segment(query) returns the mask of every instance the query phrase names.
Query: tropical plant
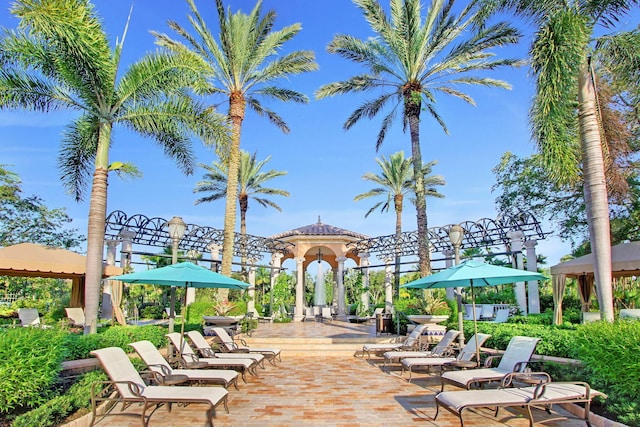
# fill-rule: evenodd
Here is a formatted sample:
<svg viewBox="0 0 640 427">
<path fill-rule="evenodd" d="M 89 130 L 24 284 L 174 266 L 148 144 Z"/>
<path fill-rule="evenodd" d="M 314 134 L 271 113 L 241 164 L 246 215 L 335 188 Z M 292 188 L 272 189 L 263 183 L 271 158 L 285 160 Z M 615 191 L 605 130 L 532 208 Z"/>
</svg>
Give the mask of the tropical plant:
<svg viewBox="0 0 640 427">
<path fill-rule="evenodd" d="M 89 0 L 16 0 L 11 7 L 11 13 L 20 19 L 18 30 L 7 30 L 0 41 L 0 108 L 16 108 L 46 112 L 56 109 L 68 109 L 81 112 L 65 130 L 58 160 L 64 186 L 80 201 L 90 178 L 92 183 L 89 208 L 85 297 L 85 313 L 90 332 L 95 332 L 102 277 L 109 155 L 112 142 L 111 133 L 114 125 L 121 124 L 159 143 L 184 173 L 192 173 L 194 164 L 190 136 L 196 136 L 212 144 L 227 137 L 225 121 L 213 110 L 195 102 L 185 91 L 186 87 L 195 86 L 201 74 L 199 64 L 185 55 L 156 52 L 149 54 L 125 70 L 120 70 L 120 60 L 124 37 L 112 50 L 99 18 Z"/>
<path fill-rule="evenodd" d="M 616 23 L 638 0 L 573 1 L 553 0 L 482 0 L 488 11 L 509 10 L 532 21 L 537 28 L 530 52 L 532 69 L 536 79 L 536 94 L 531 110 L 533 136 L 549 176 L 557 182 L 568 183 L 582 180 L 591 247 L 595 257 L 594 272 L 600 309 L 605 320 L 614 321 L 611 271 L 611 249 L 610 224 L 603 147 L 602 124 L 596 92 L 595 70 L 592 61 L 592 55 L 597 44 L 593 44 L 596 26 L 601 25 L 613 30 Z M 637 60 L 633 54 L 631 59 L 618 58 L 626 63 Z"/>
<path fill-rule="evenodd" d="M 494 59 L 490 49 L 518 42 L 519 33 L 503 22 L 474 31 L 473 22 L 478 19 L 476 2 L 472 2 L 456 16 L 453 7 L 454 1 L 433 0 L 423 20 L 422 15 L 423 6 L 421 0 L 390 0 L 390 19 L 378 0 L 354 0 L 377 37 L 364 40 L 342 34 L 336 35 L 327 48 L 330 53 L 335 53 L 370 70 L 343 81 L 327 84 L 316 91 L 317 98 L 353 93 L 376 91 L 376 98 L 366 101 L 352 113 L 343 126 L 348 130 L 363 118 L 371 119 L 390 105 L 390 109 L 383 119 L 376 143 L 376 150 L 380 147 L 400 108 L 403 129 L 409 129 L 414 170 L 420 170 L 423 164 L 420 143 L 420 115 L 423 109 L 447 132 L 447 128 L 436 107 L 436 95 L 441 93 L 451 95 L 474 105 L 473 99 L 455 86 L 462 84 L 478 85 L 508 88 L 508 84 L 499 80 L 479 76 L 479 72 L 517 64 L 514 59 Z M 416 212 L 420 271 L 423 276 L 430 272 L 430 262 L 425 187 L 423 174 L 416 174 Z"/>
<path fill-rule="evenodd" d="M 176 22 L 170 21 L 169 26 L 187 41 L 187 46 L 163 34 L 155 33 L 159 44 L 178 52 L 183 52 L 189 49 L 209 68 L 207 75 L 210 79 L 209 94 L 224 96 L 229 104 L 228 117 L 231 124 L 231 145 L 221 158 L 228 167 L 228 180 L 225 211 L 222 267 L 221 273 L 230 277 L 232 264 L 236 214 L 237 181 L 240 158 L 240 136 L 247 106 L 260 116 L 264 116 L 286 134 L 290 129 L 279 115 L 262 104 L 260 98 L 290 102 L 307 103 L 308 99 L 303 93 L 271 84 L 276 81 L 292 75 L 317 70 L 314 52 L 301 50 L 280 56 L 280 49 L 302 29 L 298 23 L 274 31 L 276 14 L 271 10 L 261 17 L 262 1 L 258 0 L 249 15 L 239 12 L 232 14 L 230 8 L 225 11 L 222 0 L 216 0 L 220 33 L 218 42 L 197 9 L 194 0 L 187 0 L 192 12 L 190 21 L 195 31 L 195 37 Z"/>
<path fill-rule="evenodd" d="M 400 151 L 391 155 L 388 160 L 383 156 L 376 160 L 382 172 L 378 174 L 369 172 L 364 175 L 363 179 L 370 181 L 379 186 L 353 197 L 356 201 L 379 196 L 387 197 L 385 201 L 380 201 L 374 204 L 364 216 L 367 217 L 378 208 L 382 212 L 388 211 L 392 205 L 396 213 L 395 234 L 396 247 L 395 268 L 395 284 L 394 288 L 397 292 L 400 275 L 400 249 L 402 229 L 402 218 L 404 199 L 406 194 L 412 195 L 416 193 L 413 169 L 411 158 L 404 158 L 404 152 Z M 445 185 L 444 178 L 440 175 L 430 175 L 433 167 L 437 162 L 433 161 L 424 165 L 422 170 L 424 178 L 423 183 L 425 187 L 424 192 L 426 196 L 442 198 L 444 196 L 436 190 L 435 186 Z"/>
<path fill-rule="evenodd" d="M 262 171 L 263 167 L 270 161 L 271 155 L 260 161 L 256 161 L 256 152 L 252 155 L 241 149 L 240 161 L 238 171 L 238 189 L 237 196 L 240 208 L 240 232 L 243 237 L 247 235 L 246 224 L 246 216 L 249 206 L 249 200 L 253 199 L 263 207 L 271 207 L 281 212 L 280 206 L 265 196 L 277 195 L 287 197 L 291 194 L 284 190 L 262 186 L 268 181 L 287 174 L 287 172 L 274 170 Z M 210 202 L 223 198 L 227 193 L 228 173 L 228 164 L 217 161 L 210 165 L 200 164 L 206 171 L 202 181 L 197 183 L 193 193 L 209 193 L 195 201 L 196 205 L 201 203 Z M 242 265 L 246 264 L 244 247 Z"/>
</svg>

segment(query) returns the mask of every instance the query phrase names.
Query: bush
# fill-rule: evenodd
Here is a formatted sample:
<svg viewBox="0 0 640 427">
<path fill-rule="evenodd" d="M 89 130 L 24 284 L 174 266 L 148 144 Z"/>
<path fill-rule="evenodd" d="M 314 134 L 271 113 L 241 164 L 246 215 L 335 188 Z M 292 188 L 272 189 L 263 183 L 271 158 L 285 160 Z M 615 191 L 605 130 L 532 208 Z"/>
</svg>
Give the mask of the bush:
<svg viewBox="0 0 640 427">
<path fill-rule="evenodd" d="M 167 331 L 164 327 L 155 325 L 149 325 L 145 326 L 112 326 L 97 334 L 85 335 L 69 334 L 64 339 L 68 355 L 68 360 L 73 360 L 93 357 L 89 354 L 91 350 L 107 347 L 120 347 L 126 352 L 131 352 L 132 348 L 128 344 L 132 342 L 143 340 L 148 340 L 158 347 L 162 347 L 166 345 L 166 340 L 165 335 Z"/>
<path fill-rule="evenodd" d="M 64 331 L 56 329 L 24 328 L 5 329 L 0 334 L 0 414 L 13 412 L 40 406 L 51 398 L 51 390 L 56 382 L 61 368 L 61 362 L 65 359 L 66 351 L 64 344 Z"/>
<path fill-rule="evenodd" d="M 148 305 L 141 310 L 141 317 L 145 319 L 163 319 L 165 311 L 162 306 L 156 305 Z"/>
</svg>

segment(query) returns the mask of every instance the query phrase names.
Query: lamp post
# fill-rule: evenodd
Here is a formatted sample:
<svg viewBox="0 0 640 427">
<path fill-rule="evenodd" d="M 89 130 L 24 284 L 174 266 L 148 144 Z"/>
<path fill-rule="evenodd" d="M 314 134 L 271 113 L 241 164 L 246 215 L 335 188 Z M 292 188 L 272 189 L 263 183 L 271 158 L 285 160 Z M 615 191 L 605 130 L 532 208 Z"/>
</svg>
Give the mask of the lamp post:
<svg viewBox="0 0 640 427">
<path fill-rule="evenodd" d="M 461 226 L 456 224 L 451 227 L 449 231 L 449 238 L 454 249 L 454 262 L 456 266 L 460 263 L 460 257 L 459 252 L 464 236 L 464 230 Z M 457 296 L 458 318 L 458 325 L 460 333 L 458 340 L 461 349 L 463 347 L 465 342 L 463 322 L 461 287 L 456 288 Z"/>
<path fill-rule="evenodd" d="M 178 246 L 180 241 L 184 235 L 186 229 L 186 225 L 182 218 L 175 215 L 167 224 L 169 231 L 169 236 L 172 241 L 172 264 L 177 264 Z M 176 292 L 175 287 L 171 287 L 170 296 L 169 328 L 169 333 L 174 333 L 175 313 L 175 300 Z"/>
</svg>

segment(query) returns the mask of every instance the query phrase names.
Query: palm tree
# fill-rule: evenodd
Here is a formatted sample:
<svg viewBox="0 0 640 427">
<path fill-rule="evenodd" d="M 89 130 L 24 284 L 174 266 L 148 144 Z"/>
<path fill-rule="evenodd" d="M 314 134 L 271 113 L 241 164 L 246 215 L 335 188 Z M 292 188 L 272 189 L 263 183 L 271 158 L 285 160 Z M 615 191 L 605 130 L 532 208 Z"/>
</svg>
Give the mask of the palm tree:
<svg viewBox="0 0 640 427">
<path fill-rule="evenodd" d="M 237 197 L 240 208 L 240 231 L 242 235 L 246 235 L 246 215 L 249 205 L 249 199 L 253 199 L 263 207 L 271 207 L 281 212 L 281 208 L 278 204 L 263 196 L 271 196 L 275 195 L 287 197 L 291 194 L 287 191 L 263 186 L 267 181 L 288 174 L 284 171 L 270 170 L 263 173 L 262 168 L 270 161 L 271 155 L 260 161 L 256 161 L 256 152 L 252 155 L 241 149 L 241 154 L 238 173 L 238 184 Z M 208 171 L 204 176 L 204 180 L 197 183 L 193 193 L 211 193 L 196 200 L 195 204 L 210 202 L 223 198 L 227 193 L 227 184 L 231 181 L 228 176 L 228 166 L 221 162 L 214 162 L 210 165 L 201 164 L 200 166 Z"/>
<path fill-rule="evenodd" d="M 403 157 L 405 152 L 401 151 L 391 155 L 388 161 L 384 156 L 376 160 L 382 171 L 381 175 L 368 172 L 362 178 L 380 186 L 355 196 L 356 201 L 374 197 L 384 196 L 386 200 L 377 202 L 364 216 L 367 217 L 378 208 L 382 212 L 388 212 L 392 204 L 396 214 L 395 236 L 396 244 L 400 246 L 402 230 L 402 219 L 404 195 L 416 193 L 412 159 Z M 434 188 L 436 186 L 445 184 L 444 178 L 440 175 L 430 176 L 433 167 L 437 162 L 433 161 L 422 166 L 423 176 L 424 192 L 426 196 L 441 198 L 445 197 Z M 395 262 L 395 289 L 397 290 L 399 285 L 400 263 L 399 248 L 397 248 Z"/>
<path fill-rule="evenodd" d="M 594 31 L 597 24 L 612 28 L 622 14 L 627 13 L 638 0 L 563 1 L 559 0 L 483 0 L 489 11 L 508 9 L 533 21 L 537 30 L 530 52 L 532 68 L 535 74 L 537 92 L 531 110 L 531 119 L 534 137 L 546 167 L 555 181 L 562 183 L 572 183 L 582 178 L 591 246 L 595 259 L 594 272 L 602 319 L 614 321 L 611 270 L 611 245 L 609 212 L 601 127 L 602 123 L 595 88 L 596 81 L 591 59 L 594 49 Z M 635 53 L 628 58 L 620 57 L 621 61 L 637 61 Z"/>
<path fill-rule="evenodd" d="M 225 212 L 222 269 L 222 274 L 229 276 L 231 272 L 236 216 L 237 181 L 240 156 L 240 136 L 247 106 L 260 116 L 265 116 L 286 134 L 290 129 L 278 114 L 262 105 L 259 98 L 290 102 L 307 103 L 308 99 L 304 94 L 272 84 L 276 81 L 296 74 L 317 70 L 314 52 L 299 50 L 280 57 L 279 50 L 302 29 L 298 23 L 273 31 L 276 15 L 274 11 L 270 11 L 260 18 L 262 1 L 258 0 L 252 11 L 247 15 L 240 12 L 232 14 L 230 8 L 225 11 L 222 0 L 216 0 L 220 31 L 218 43 L 197 9 L 193 0 L 187 0 L 193 15 L 189 17 L 197 38 L 175 22 L 169 22 L 170 27 L 188 42 L 186 46 L 164 35 L 155 33 L 159 44 L 177 51 L 192 50 L 209 68 L 210 84 L 209 93 L 224 96 L 229 104 L 228 117 L 231 123 L 231 144 L 222 160 L 228 164 L 228 179 Z"/>
<path fill-rule="evenodd" d="M 18 30 L 6 32 L 0 43 L 0 107 L 25 109 L 46 112 L 56 109 L 68 109 L 80 112 L 80 116 L 67 126 L 58 159 L 63 183 L 78 201 L 83 198 L 88 179 L 92 178 L 88 223 L 85 312 L 88 326 L 87 332 L 95 333 L 103 265 L 102 261 L 106 212 L 109 150 L 112 143 L 111 134 L 114 125 L 120 124 L 158 142 L 183 172 L 192 174 L 194 163 L 190 137 L 194 135 L 206 141 L 216 142 L 227 137 L 225 121 L 213 111 L 195 102 L 185 93 L 184 88 L 195 85 L 201 73 L 199 65 L 184 55 L 157 53 L 147 55 L 124 71 L 118 69 L 124 38 L 111 50 L 99 18 L 87 0 L 15 0 L 11 12 L 20 19 Z"/>
<path fill-rule="evenodd" d="M 453 11 L 454 0 L 433 0 L 423 21 L 421 0 L 390 0 L 390 19 L 378 0 L 354 0 L 377 37 L 363 40 L 347 35 L 336 35 L 328 46 L 328 50 L 367 68 L 369 72 L 356 75 L 347 80 L 328 84 L 316 91 L 317 98 L 352 93 L 375 91 L 376 98 L 366 101 L 354 111 L 344 124 L 344 129 L 349 129 L 364 117 L 372 119 L 386 107 L 390 107 L 382 121 L 382 125 L 377 137 L 376 150 L 380 147 L 400 108 L 403 129 L 409 129 L 414 170 L 423 167 L 420 144 L 420 115 L 423 109 L 447 132 L 445 122 L 437 111 L 436 94 L 448 94 L 474 105 L 473 99 L 455 86 L 462 84 L 481 85 L 508 88 L 508 84 L 502 81 L 480 76 L 479 72 L 515 65 L 517 61 L 510 59 L 494 59 L 490 49 L 517 42 L 519 34 L 505 23 L 500 23 L 472 32 L 478 10 L 473 1 L 456 16 Z M 420 270 L 423 276 L 430 272 L 430 259 L 428 247 L 426 201 L 422 174 L 416 175 L 416 201 Z"/>
</svg>

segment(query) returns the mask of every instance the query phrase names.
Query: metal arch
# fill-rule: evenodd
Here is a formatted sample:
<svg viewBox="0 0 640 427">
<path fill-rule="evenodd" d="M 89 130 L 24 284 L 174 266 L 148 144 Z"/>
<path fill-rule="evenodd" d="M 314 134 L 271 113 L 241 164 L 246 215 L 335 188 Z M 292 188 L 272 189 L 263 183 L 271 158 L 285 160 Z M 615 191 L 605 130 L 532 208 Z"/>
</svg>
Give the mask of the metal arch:
<svg viewBox="0 0 640 427">
<path fill-rule="evenodd" d="M 521 231 L 526 238 L 543 239 L 551 233 L 544 232 L 539 221 L 530 212 L 518 212 L 512 215 L 500 214 L 496 219 L 484 218 L 477 221 L 466 221 L 459 224 L 465 231 L 460 249 L 503 246 L 509 245 L 511 240 L 508 236 L 509 231 Z M 416 256 L 418 252 L 418 246 L 417 231 L 402 232 L 398 241 L 395 235 L 383 236 L 365 239 L 347 244 L 351 251 L 355 253 L 365 252 L 376 253 L 378 258 L 382 260 L 396 257 L 409 256 Z M 436 252 L 442 252 L 453 247 L 449 238 L 449 231 L 454 224 L 449 224 L 441 227 L 433 227 L 428 229 L 428 237 L 431 249 Z"/>
<path fill-rule="evenodd" d="M 169 247 L 172 243 L 166 225 L 168 220 L 158 217 L 150 218 L 138 213 L 129 218 L 123 211 L 117 210 L 112 212 L 106 217 L 105 228 L 105 238 L 119 239 L 119 234 L 122 229 L 127 229 L 134 233 L 132 243 L 148 246 L 163 247 Z M 259 259 L 261 254 L 275 252 L 288 253 L 295 244 L 274 239 L 249 235 L 243 236 L 237 234 L 234 243 L 234 255 L 239 256 L 245 254 L 252 259 Z M 199 226 L 195 224 L 186 224 L 185 234 L 177 246 L 184 251 L 193 250 L 203 253 L 207 251 L 210 244 L 216 244 L 222 246 L 223 238 L 223 231 L 212 227 L 204 226 Z"/>
</svg>

